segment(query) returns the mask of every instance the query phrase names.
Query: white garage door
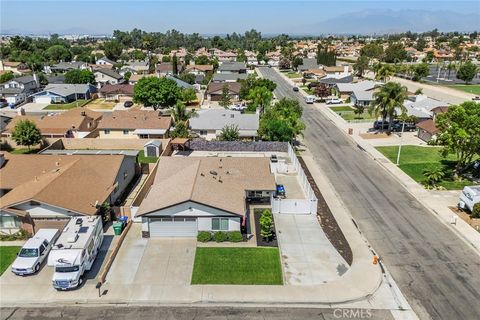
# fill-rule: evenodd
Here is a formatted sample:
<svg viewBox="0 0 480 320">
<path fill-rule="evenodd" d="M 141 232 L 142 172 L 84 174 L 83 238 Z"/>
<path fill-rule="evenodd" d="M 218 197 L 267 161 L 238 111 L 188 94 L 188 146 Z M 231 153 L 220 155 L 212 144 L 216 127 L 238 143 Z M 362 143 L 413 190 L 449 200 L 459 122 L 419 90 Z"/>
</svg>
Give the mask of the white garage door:
<svg viewBox="0 0 480 320">
<path fill-rule="evenodd" d="M 50 104 L 51 102 L 51 97 L 47 96 L 43 97 L 41 96 L 39 96 L 34 98 L 36 104 L 37 103 L 45 103 Z"/>
<path fill-rule="evenodd" d="M 149 223 L 150 237 L 193 237 L 197 236 L 197 218 L 150 218 Z"/>
</svg>

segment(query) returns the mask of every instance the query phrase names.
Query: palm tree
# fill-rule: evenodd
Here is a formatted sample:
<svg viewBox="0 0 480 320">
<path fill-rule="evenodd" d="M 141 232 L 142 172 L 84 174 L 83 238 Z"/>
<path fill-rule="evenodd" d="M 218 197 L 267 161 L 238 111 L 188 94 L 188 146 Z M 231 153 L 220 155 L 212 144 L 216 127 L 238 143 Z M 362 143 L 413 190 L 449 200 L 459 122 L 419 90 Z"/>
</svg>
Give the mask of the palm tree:
<svg viewBox="0 0 480 320">
<path fill-rule="evenodd" d="M 451 71 L 455 69 L 456 68 L 455 63 L 449 62 L 448 66 L 447 64 L 448 75 L 448 79 L 450 79 L 450 77 Z"/>
<path fill-rule="evenodd" d="M 195 112 L 193 111 L 187 111 L 185 104 L 179 100 L 172 111 L 172 115 L 174 119 L 175 122 L 184 122 L 186 121 L 193 116 L 195 116 Z"/>
<path fill-rule="evenodd" d="M 395 71 L 395 70 L 392 66 L 387 64 L 383 64 L 377 72 L 375 78 L 376 80 L 380 80 L 386 82 L 394 75 Z"/>
<path fill-rule="evenodd" d="M 391 131 L 391 127 L 396 114 L 398 109 L 402 113 L 406 112 L 406 109 L 404 105 L 404 101 L 407 97 L 407 88 L 399 83 L 395 82 L 387 82 L 386 84 L 381 86 L 379 90 L 373 94 L 374 98 L 373 102 L 369 108 L 369 113 L 374 115 L 377 117 L 381 116 L 384 124 L 388 116 L 389 121 L 388 131 Z M 382 128 L 383 131 L 383 125 Z"/>
<path fill-rule="evenodd" d="M 423 174 L 426 179 L 425 183 L 429 186 L 435 187 L 442 179 L 445 175 L 445 173 L 442 167 L 436 167 L 431 169 L 423 171 Z"/>
</svg>

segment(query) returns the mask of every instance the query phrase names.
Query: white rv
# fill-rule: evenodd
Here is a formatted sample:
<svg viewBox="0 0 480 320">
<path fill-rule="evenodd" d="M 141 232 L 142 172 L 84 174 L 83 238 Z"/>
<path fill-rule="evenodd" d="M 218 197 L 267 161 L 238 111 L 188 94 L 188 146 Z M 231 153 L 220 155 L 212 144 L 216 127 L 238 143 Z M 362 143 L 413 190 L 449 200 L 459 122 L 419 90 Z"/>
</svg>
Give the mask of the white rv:
<svg viewBox="0 0 480 320">
<path fill-rule="evenodd" d="M 85 272 L 90 270 L 100 249 L 103 239 L 102 221 L 100 216 L 92 217 L 75 217 L 71 219 L 56 242 L 51 251 L 48 260 L 48 265 L 55 268 L 52 280 L 53 287 L 58 290 L 66 290 L 75 288 L 79 286 L 83 283 L 83 277 Z"/>
<path fill-rule="evenodd" d="M 473 207 L 476 203 L 480 203 L 480 186 L 465 186 L 461 193 L 458 205 L 458 207 L 462 208 L 471 212 L 473 211 Z"/>
</svg>

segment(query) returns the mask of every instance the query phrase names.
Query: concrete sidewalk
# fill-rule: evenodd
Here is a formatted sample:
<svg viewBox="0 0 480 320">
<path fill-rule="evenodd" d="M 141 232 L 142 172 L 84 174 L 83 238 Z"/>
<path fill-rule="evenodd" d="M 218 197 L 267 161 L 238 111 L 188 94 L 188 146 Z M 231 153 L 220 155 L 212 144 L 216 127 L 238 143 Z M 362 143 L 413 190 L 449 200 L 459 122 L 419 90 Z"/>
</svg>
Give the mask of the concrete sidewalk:
<svg viewBox="0 0 480 320">
<path fill-rule="evenodd" d="M 427 190 L 421 185 L 415 181 L 370 144 L 370 141 L 363 139 L 356 134 L 348 135 L 349 124 L 340 117 L 327 108 L 317 108 L 358 145 L 358 147 L 368 153 L 373 159 L 396 179 L 412 195 L 422 204 L 427 208 L 446 225 L 452 230 L 475 251 L 480 254 L 480 233 L 478 232 L 461 219 L 457 219 L 456 224 L 451 224 L 452 218 L 455 214 L 445 205 L 445 201 L 439 201 L 437 197 Z M 457 192 L 459 196 L 460 191 Z"/>
</svg>

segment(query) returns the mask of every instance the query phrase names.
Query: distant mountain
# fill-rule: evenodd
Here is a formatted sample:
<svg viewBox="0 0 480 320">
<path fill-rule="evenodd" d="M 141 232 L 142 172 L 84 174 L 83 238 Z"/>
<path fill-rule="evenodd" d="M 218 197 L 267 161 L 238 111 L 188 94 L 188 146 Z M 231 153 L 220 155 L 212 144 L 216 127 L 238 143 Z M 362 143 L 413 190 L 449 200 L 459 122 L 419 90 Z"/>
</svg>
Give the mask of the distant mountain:
<svg viewBox="0 0 480 320">
<path fill-rule="evenodd" d="M 1 34 L 6 35 L 48 35 L 52 34 L 67 35 L 86 35 L 84 34 L 93 35 L 103 35 L 103 33 L 94 31 L 86 28 L 80 27 L 72 27 L 68 28 L 55 30 L 40 29 L 36 30 L 21 29 L 17 28 L 3 29 L 1 30 Z"/>
<path fill-rule="evenodd" d="M 465 14 L 447 11 L 404 10 L 392 11 L 394 10 L 383 10 L 372 9 L 343 14 L 336 17 L 307 26 L 310 29 L 308 33 L 313 34 L 375 34 L 393 33 L 409 31 L 416 32 L 422 32 L 431 30 L 436 28 L 441 31 L 472 31 L 480 29 L 480 21 L 478 13 Z M 305 32 L 303 25 L 297 32 Z"/>
</svg>

